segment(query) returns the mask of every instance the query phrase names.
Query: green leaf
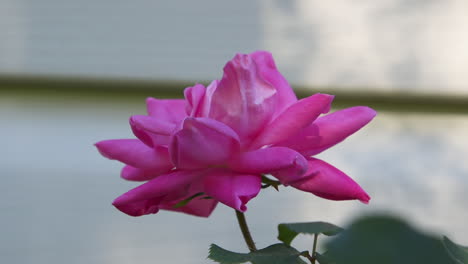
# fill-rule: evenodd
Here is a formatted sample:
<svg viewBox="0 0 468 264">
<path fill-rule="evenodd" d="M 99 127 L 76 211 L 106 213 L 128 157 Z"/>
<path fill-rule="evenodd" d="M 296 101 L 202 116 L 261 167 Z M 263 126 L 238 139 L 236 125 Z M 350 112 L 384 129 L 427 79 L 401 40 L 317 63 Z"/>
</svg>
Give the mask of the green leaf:
<svg viewBox="0 0 468 264">
<path fill-rule="evenodd" d="M 362 218 L 357 220 L 349 227 L 324 246 L 328 250 L 326 255 L 337 264 L 365 264 L 369 263 L 390 264 L 413 264 L 417 263 L 432 264 L 453 264 L 455 263 L 448 254 L 440 240 L 434 236 L 423 233 L 414 228 L 402 220 L 394 217 L 386 216 L 374 216 Z"/>
<path fill-rule="evenodd" d="M 328 257 L 326 253 L 324 254 L 315 253 L 315 257 L 317 261 L 321 264 L 335 264 L 335 262 L 334 262 Z"/>
<path fill-rule="evenodd" d="M 452 259 L 456 261 L 457 264 L 468 264 L 468 247 L 464 247 L 456 244 L 452 241 L 446 237 L 444 236 L 442 241 L 445 247 L 449 254 Z"/>
<path fill-rule="evenodd" d="M 236 264 L 248 262 L 250 259 L 249 254 L 238 253 L 229 251 L 224 249 L 220 247 L 215 244 L 211 244 L 209 251 L 209 255 L 208 258 L 219 263 L 224 264 Z"/>
<path fill-rule="evenodd" d="M 293 248 L 281 243 L 282 244 L 275 244 L 260 250 L 248 253 L 238 253 L 226 250 L 214 244 L 211 245 L 209 254 L 208 258 L 212 260 L 221 264 L 238 264 L 243 263 L 250 262 L 254 264 L 307 264 L 300 257 L 300 252 Z"/>
<path fill-rule="evenodd" d="M 299 233 L 308 234 L 323 234 L 328 236 L 332 236 L 337 234 L 343 230 L 343 229 L 335 225 L 329 223 L 323 222 L 307 222 L 303 223 L 287 223 L 278 225 L 278 233 L 279 231 L 278 239 L 289 246 L 292 241 Z"/>
</svg>

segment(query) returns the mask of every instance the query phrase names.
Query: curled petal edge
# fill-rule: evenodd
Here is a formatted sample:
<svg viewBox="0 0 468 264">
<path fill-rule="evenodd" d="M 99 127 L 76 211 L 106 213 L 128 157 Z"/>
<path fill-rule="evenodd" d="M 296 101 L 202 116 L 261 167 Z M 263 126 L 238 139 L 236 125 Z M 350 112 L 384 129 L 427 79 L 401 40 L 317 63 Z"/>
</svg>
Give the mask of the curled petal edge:
<svg viewBox="0 0 468 264">
<path fill-rule="evenodd" d="M 319 159 L 312 158 L 308 161 L 309 165 L 309 169 L 303 178 L 290 183 L 293 187 L 303 191 L 312 193 L 315 195 L 325 199 L 334 200 L 353 200 L 357 199 L 363 203 L 368 204 L 370 200 L 370 196 L 352 179 L 344 173 L 331 165 Z"/>
</svg>

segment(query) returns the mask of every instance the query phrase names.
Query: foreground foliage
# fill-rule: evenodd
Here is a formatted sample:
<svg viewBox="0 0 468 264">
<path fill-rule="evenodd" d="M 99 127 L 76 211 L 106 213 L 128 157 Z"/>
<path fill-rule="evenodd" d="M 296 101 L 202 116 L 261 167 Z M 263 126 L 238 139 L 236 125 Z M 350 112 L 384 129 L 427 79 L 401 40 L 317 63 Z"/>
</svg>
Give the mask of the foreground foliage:
<svg viewBox="0 0 468 264">
<path fill-rule="evenodd" d="M 344 229 L 332 224 L 323 222 L 293 223 L 280 224 L 278 238 L 283 243 L 275 244 L 260 250 L 248 253 L 239 253 L 228 251 L 216 245 L 211 245 L 209 258 L 218 263 L 227 264 L 247 263 L 260 264 L 266 263 L 279 264 L 309 263 L 332 264 L 364 264 L 368 263 L 391 264 L 412 264 L 416 263 L 435 264 L 468 264 L 468 248 L 458 245 L 446 237 L 440 238 L 434 235 L 421 232 L 401 219 L 390 216 L 369 216 L 355 220 L 348 228 Z M 298 234 L 314 235 L 313 252 L 297 250 L 290 244 Z M 316 253 L 318 235 L 334 236 L 324 246 L 324 253 Z"/>
</svg>

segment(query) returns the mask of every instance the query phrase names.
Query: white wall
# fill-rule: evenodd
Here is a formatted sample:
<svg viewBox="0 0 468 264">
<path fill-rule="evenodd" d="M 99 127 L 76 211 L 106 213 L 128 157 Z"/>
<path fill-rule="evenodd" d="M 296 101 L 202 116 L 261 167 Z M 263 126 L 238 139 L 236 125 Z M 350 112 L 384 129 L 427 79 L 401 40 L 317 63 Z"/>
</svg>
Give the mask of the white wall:
<svg viewBox="0 0 468 264">
<path fill-rule="evenodd" d="M 440 0 L 420 1 L 384 0 L 380 1 L 366 0 L 353 1 L 341 0 L 324 1 L 310 0 L 273 1 L 267 0 L 218 1 L 214 0 L 192 1 L 129 1 L 93 0 L 73 1 L 45 0 L 41 1 L 12 0 L 0 0 L 0 73 L 32 73 L 132 77 L 159 79 L 207 80 L 220 78 L 222 65 L 237 52 L 248 52 L 259 49 L 266 49 L 273 52 L 278 65 L 288 80 L 294 84 L 339 86 L 343 87 L 362 86 L 390 90 L 407 89 L 433 92 L 468 93 L 468 2 L 464 0 Z"/>
</svg>

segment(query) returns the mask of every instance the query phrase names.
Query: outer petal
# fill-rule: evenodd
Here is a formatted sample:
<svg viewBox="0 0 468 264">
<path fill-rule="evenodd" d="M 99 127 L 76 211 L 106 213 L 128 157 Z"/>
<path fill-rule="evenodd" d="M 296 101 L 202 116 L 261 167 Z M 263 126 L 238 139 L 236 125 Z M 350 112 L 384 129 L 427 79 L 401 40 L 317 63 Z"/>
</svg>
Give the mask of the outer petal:
<svg viewBox="0 0 468 264">
<path fill-rule="evenodd" d="M 202 116 L 203 108 L 203 104 L 206 90 L 204 86 L 200 84 L 196 84 L 195 86 L 186 88 L 184 91 L 184 95 L 186 99 L 187 103 L 186 108 L 187 115 L 191 116 L 192 117 L 200 117 Z"/>
<path fill-rule="evenodd" d="M 133 167 L 129 165 L 125 165 L 127 166 L 124 166 L 121 172 L 121 177 L 124 179 L 131 181 L 147 181 L 152 179 L 162 174 L 167 173 L 171 170 L 173 166 L 165 168 L 155 169 L 142 169 Z"/>
<path fill-rule="evenodd" d="M 284 111 L 274 120 L 267 126 L 253 144 L 252 148 L 257 148 L 266 145 L 277 143 L 289 138 L 310 124 L 322 113 L 327 113 L 330 109 L 331 103 L 334 97 L 334 96 L 326 94 L 316 94 L 299 101 L 292 105 Z"/>
<path fill-rule="evenodd" d="M 204 179 L 204 185 L 205 193 L 222 203 L 244 213 L 247 209 L 246 205 L 250 199 L 254 198 L 259 192 L 261 188 L 261 175 L 239 174 L 226 169 L 218 168 L 220 169 L 213 169 L 207 173 Z"/>
<path fill-rule="evenodd" d="M 226 64 L 223 77 L 217 86 L 216 90 L 212 92 L 208 117 L 218 120 L 226 124 L 236 131 L 240 137 L 242 144 L 246 144 L 253 139 L 276 114 L 284 109 L 296 100 L 292 91 L 276 68 L 270 54 L 266 52 L 256 52 L 249 55 L 245 54 L 239 54 Z"/>
<path fill-rule="evenodd" d="M 183 123 L 182 128 L 179 132 L 175 133 L 171 140 L 170 149 L 171 158 L 175 166 L 180 169 L 195 169 L 215 165 L 224 165 L 233 155 L 238 153 L 239 149 L 239 142 L 237 134 L 229 127 L 215 120 L 204 118 L 186 118 Z"/>
<path fill-rule="evenodd" d="M 168 203 L 171 201 L 177 200 L 188 195 L 188 190 L 191 182 L 195 181 L 203 175 L 204 171 L 200 170 L 195 171 L 177 171 L 167 174 L 162 175 L 154 179 L 131 190 L 114 200 L 113 204 L 116 208 L 125 213 L 132 216 L 139 216 L 147 214 L 153 214 L 159 211 L 161 204 Z"/>
<path fill-rule="evenodd" d="M 288 185 L 289 181 L 294 181 L 302 177 L 307 170 L 308 166 L 307 161 L 301 154 L 291 149 L 283 147 L 270 147 L 249 152 L 245 152 L 230 161 L 229 167 L 236 172 L 252 174 L 271 174 L 280 180 L 283 184 Z"/>
<path fill-rule="evenodd" d="M 161 120 L 154 117 L 141 115 L 133 115 L 129 121 L 134 135 L 142 141 L 147 145 L 151 147 L 157 145 L 167 145 L 169 142 L 170 136 L 176 127 L 176 125 L 167 121 Z"/>
<path fill-rule="evenodd" d="M 164 100 L 152 98 L 151 97 L 146 99 L 147 107 L 148 114 L 153 117 L 155 117 L 162 121 L 170 122 L 171 123 L 176 124 L 183 120 L 187 115 L 185 109 L 186 104 L 184 99 L 164 99 Z"/>
<path fill-rule="evenodd" d="M 339 143 L 357 131 L 371 121 L 376 115 L 376 111 L 368 107 L 361 106 L 357 106 L 338 111 L 319 118 L 311 125 L 304 129 L 295 136 L 276 145 L 289 147 L 298 151 L 307 156 L 315 155 Z"/>
<path fill-rule="evenodd" d="M 320 197 L 332 200 L 350 200 L 357 199 L 364 203 L 368 203 L 370 199 L 369 195 L 353 180 L 348 176 L 336 168 L 321 160 L 312 158 L 312 159 L 308 161 L 309 165 L 309 169 L 302 179 L 291 183 L 291 186 L 303 191 L 310 192 Z"/>
<path fill-rule="evenodd" d="M 119 139 L 117 140 L 109 140 L 101 141 L 95 144 L 101 154 L 110 159 L 117 160 L 137 168 L 159 170 L 170 170 L 173 166 L 170 161 L 169 154 L 167 148 L 162 147 L 150 148 L 137 139 Z"/>
</svg>

